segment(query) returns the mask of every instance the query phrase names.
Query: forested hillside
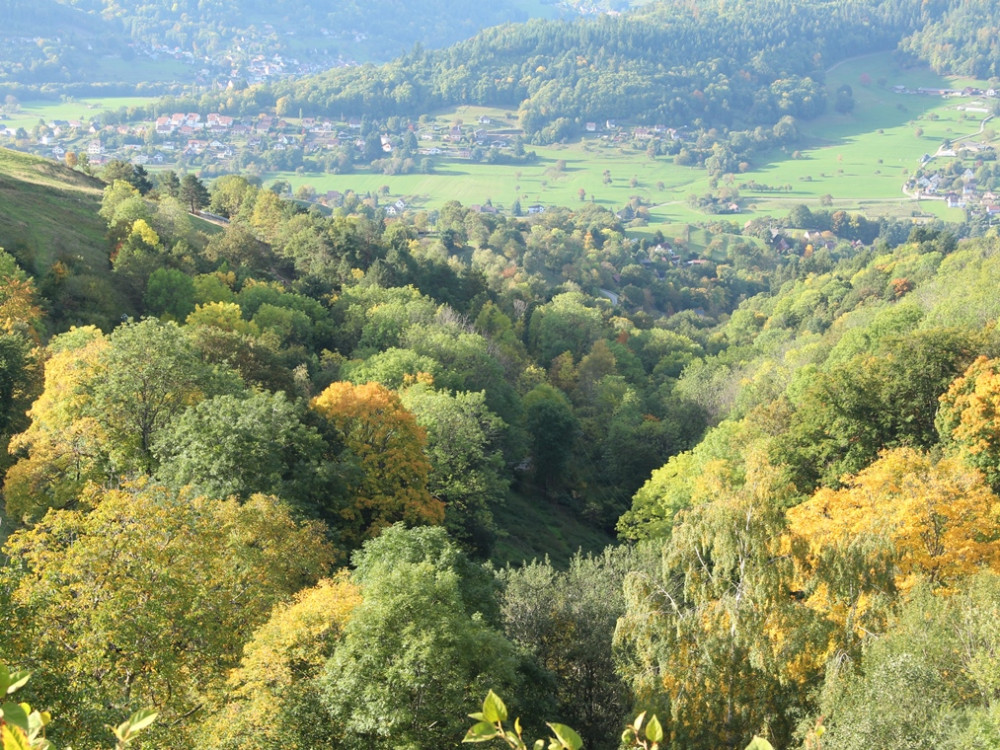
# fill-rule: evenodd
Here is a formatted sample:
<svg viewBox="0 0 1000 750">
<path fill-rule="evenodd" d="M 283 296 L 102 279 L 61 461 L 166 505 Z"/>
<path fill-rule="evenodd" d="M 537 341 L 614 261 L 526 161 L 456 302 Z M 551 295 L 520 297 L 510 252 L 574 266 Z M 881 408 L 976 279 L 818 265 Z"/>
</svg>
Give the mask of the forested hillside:
<svg viewBox="0 0 1000 750">
<path fill-rule="evenodd" d="M 662 560 L 627 587 L 626 619 L 617 634 L 627 652 L 636 693 L 671 714 L 679 747 L 734 746 L 757 726 L 767 725 L 784 746 L 817 740 L 824 726 L 823 747 L 914 747 L 926 741 L 958 747 L 994 746 L 997 734 L 995 697 L 983 681 L 995 664 L 998 551 L 995 436 L 996 302 L 989 290 L 996 277 L 1000 245 L 996 236 L 958 244 L 945 233 L 915 231 L 907 244 L 843 261 L 835 270 L 788 283 L 778 294 L 751 299 L 718 331 L 730 345 L 683 374 L 677 390 L 692 396 L 721 420 L 694 450 L 671 459 L 639 492 L 619 527 L 627 537 L 646 539 L 663 552 Z"/>
<path fill-rule="evenodd" d="M 144 736 L 149 747 L 436 747 L 457 744 L 488 688 L 502 693 L 532 733 L 553 717 L 576 726 L 592 748 L 615 748 L 623 726 L 639 710 L 655 711 L 672 748 L 741 748 L 757 733 L 781 748 L 809 747 L 821 733 L 837 747 L 910 747 L 914 737 L 980 748 L 998 734 L 993 689 L 1000 540 L 995 408 L 998 236 L 959 241 L 943 227 L 914 228 L 902 243 L 898 226 L 884 225 L 873 243 L 773 244 L 771 232 L 728 239 L 729 265 L 626 240 L 615 216 L 596 207 L 510 219 L 453 205 L 436 215 L 389 222 L 368 198 L 327 217 L 234 175 L 212 184 L 116 163 L 94 209 L 106 230 L 103 264 L 80 267 L 71 254 L 3 253 L 2 432 L 12 451 L 3 486 L 7 539 L 0 577 L 0 660 L 34 673 L 23 697 L 55 710 L 54 742 L 100 743 L 107 721 L 146 706 L 160 715 Z M 119 295 L 122 315 L 84 305 L 73 318 L 57 315 L 83 275 L 93 274 Z M 548 551 L 562 559 L 500 569 L 481 563 Z M 187 211 L 206 204 L 226 220 L 206 225 Z M 26 176 L 45 164 L 12 154 L 7 160 Z M 571 539 L 587 535 L 594 554 L 570 557 Z M 918 716 L 884 697 L 902 694 L 923 706 Z M 598 551 L 615 523 L 625 546 Z M 48 180 L 81 179 L 52 165 Z M 57 187 L 33 187 L 58 205 Z"/>
<path fill-rule="evenodd" d="M 900 49 L 930 64 L 934 70 L 945 73 L 970 76 L 983 79 L 995 78 L 1000 72 L 1000 58 L 998 52 L 997 32 L 1000 27 L 1000 19 L 996 6 L 990 3 L 961 3 L 953 6 L 940 18 L 920 29 L 901 43 Z"/>
<path fill-rule="evenodd" d="M 673 127 L 699 125 L 747 130 L 759 125 L 772 125 L 784 115 L 809 118 L 823 111 L 822 70 L 846 54 L 894 47 L 900 38 L 933 18 L 934 7 L 902 0 L 873 7 L 867 3 L 800 3 L 784 8 L 771 2 L 755 2 L 721 7 L 709 3 L 653 4 L 631 14 L 565 23 L 538 21 L 489 29 L 470 40 L 441 51 L 412 53 L 386 66 L 336 70 L 274 90 L 310 112 L 350 112 L 381 119 L 390 115 L 417 115 L 443 105 L 485 104 L 519 109 L 522 127 L 530 135 L 550 125 L 567 135 L 586 121 L 621 118 Z"/>
</svg>

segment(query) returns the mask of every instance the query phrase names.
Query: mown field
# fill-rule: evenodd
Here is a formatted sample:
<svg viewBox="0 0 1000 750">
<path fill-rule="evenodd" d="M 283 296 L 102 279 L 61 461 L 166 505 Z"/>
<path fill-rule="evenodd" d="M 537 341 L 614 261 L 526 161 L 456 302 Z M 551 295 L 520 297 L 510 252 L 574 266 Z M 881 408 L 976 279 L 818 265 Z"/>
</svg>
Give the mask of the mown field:
<svg viewBox="0 0 1000 750">
<path fill-rule="evenodd" d="M 818 209 L 824 196 L 832 197 L 832 208 L 863 212 L 870 217 L 929 215 L 960 221 L 962 212 L 936 200 L 914 201 L 902 193 L 902 185 L 925 153 L 933 154 L 944 139 L 954 139 L 977 131 L 990 101 L 893 93 L 893 86 L 917 87 L 988 86 L 985 82 L 941 78 L 925 68 L 906 69 L 900 66 L 889 52 L 849 60 L 830 70 L 826 79 L 831 101 L 837 88 L 846 83 L 854 90 L 855 110 L 849 115 L 832 114 L 801 124 L 803 140 L 797 151 L 788 149 L 759 154 L 746 174 L 734 175 L 733 185 L 756 183 L 783 188 L 775 193 L 741 189 L 743 212 L 728 218 L 743 221 L 756 216 L 781 215 L 800 202 Z M 707 215 L 688 206 L 688 195 L 711 192 L 708 176 L 703 170 L 675 165 L 670 157 L 652 158 L 629 142 L 617 143 L 591 135 L 573 143 L 544 147 L 528 147 L 540 156 L 536 163 L 512 166 L 477 164 L 457 159 L 439 160 L 436 173 L 392 176 L 366 173 L 335 175 L 300 173 L 269 173 L 265 180 L 286 179 L 295 187 L 308 184 L 320 192 L 350 189 L 363 194 L 388 185 L 391 199 L 402 198 L 415 208 L 434 209 L 451 199 L 474 205 L 490 199 L 494 205 L 509 210 L 517 199 L 524 210 L 531 204 L 572 206 L 580 204 L 580 196 L 610 208 L 621 208 L 636 194 L 651 206 L 649 231 L 670 223 L 704 221 Z M 510 113 L 482 108 L 468 107 L 435 114 L 435 121 L 442 126 L 460 119 L 468 124 L 484 114 L 502 122 L 512 122 Z M 606 170 L 612 183 L 605 182 Z"/>
<path fill-rule="evenodd" d="M 16 112 L 8 112 L 6 119 L 0 120 L 1 126 L 14 129 L 22 127 L 30 133 L 33 127 L 41 121 L 46 123 L 56 120 L 78 120 L 86 122 L 104 112 L 116 112 L 123 108 L 145 105 L 154 100 L 148 97 L 103 97 L 101 98 L 84 98 L 64 100 L 27 100 L 20 102 Z"/>
</svg>

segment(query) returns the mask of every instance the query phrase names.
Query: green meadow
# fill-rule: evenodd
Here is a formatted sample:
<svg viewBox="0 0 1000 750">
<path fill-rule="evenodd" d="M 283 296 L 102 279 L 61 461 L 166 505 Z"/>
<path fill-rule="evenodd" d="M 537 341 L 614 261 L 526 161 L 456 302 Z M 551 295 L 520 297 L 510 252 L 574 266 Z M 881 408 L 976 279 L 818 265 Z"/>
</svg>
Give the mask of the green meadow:
<svg viewBox="0 0 1000 750">
<path fill-rule="evenodd" d="M 954 220 L 964 218 L 961 209 L 949 209 L 939 200 L 916 201 L 903 193 L 902 186 L 926 152 L 933 155 L 942 142 L 976 134 L 993 102 L 964 97 L 950 98 L 893 92 L 893 86 L 939 88 L 989 84 L 939 77 L 925 68 L 902 68 L 890 52 L 850 59 L 828 71 L 827 84 L 831 100 L 840 85 L 850 85 L 854 94 L 855 110 L 847 115 L 832 113 L 800 125 L 803 137 L 798 150 L 784 149 L 758 154 L 747 173 L 732 175 L 733 187 L 755 183 L 780 188 L 766 193 L 741 188 L 742 212 L 725 218 L 742 221 L 758 216 L 781 215 L 800 203 L 819 209 L 826 195 L 833 199 L 830 208 L 861 212 L 870 217 L 934 216 Z M 488 200 L 508 211 L 517 199 L 523 210 L 535 202 L 544 206 L 578 206 L 582 198 L 615 210 L 637 195 L 650 207 L 649 232 L 677 223 L 705 221 L 711 217 L 688 206 L 688 195 L 712 192 L 708 176 L 703 170 L 675 165 L 670 157 L 649 158 L 644 149 L 589 135 L 573 143 L 529 148 L 539 154 L 536 162 L 515 166 L 476 164 L 464 159 L 436 160 L 435 173 L 414 175 L 282 173 L 265 174 L 266 180 L 285 179 L 295 188 L 309 184 L 321 194 L 329 190 L 375 193 L 388 185 L 390 201 L 401 197 L 414 209 L 435 209 L 450 199 L 473 205 Z M 443 127 L 459 119 L 468 124 L 484 114 L 494 118 L 493 128 L 513 123 L 511 113 L 483 108 L 465 107 L 436 114 L 434 121 Z"/>
<path fill-rule="evenodd" d="M 41 121 L 46 123 L 56 120 L 79 120 L 84 123 L 104 112 L 116 112 L 123 107 L 127 108 L 146 105 L 156 98 L 132 96 L 134 97 L 101 97 L 63 100 L 28 100 L 20 102 L 17 112 L 7 114 L 6 118 L 0 121 L 0 125 L 14 129 L 22 127 L 29 131 Z"/>
</svg>

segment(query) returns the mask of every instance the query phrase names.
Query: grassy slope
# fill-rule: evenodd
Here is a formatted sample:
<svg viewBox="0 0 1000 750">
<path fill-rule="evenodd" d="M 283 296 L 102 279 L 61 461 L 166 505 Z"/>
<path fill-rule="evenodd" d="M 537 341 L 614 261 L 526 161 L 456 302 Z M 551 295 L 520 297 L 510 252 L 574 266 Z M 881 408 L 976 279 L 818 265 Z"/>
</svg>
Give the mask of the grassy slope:
<svg viewBox="0 0 1000 750">
<path fill-rule="evenodd" d="M 107 269 L 107 246 L 104 224 L 97 214 L 100 205 L 103 183 L 97 180 L 48 160 L 0 148 L 0 246 L 12 253 L 32 272 L 43 274 L 60 258 L 72 259 L 77 266 L 93 271 Z"/>
<path fill-rule="evenodd" d="M 576 511 L 543 498 L 512 494 L 503 508 L 496 509 L 496 519 L 501 531 L 492 558 L 499 565 L 510 563 L 514 565 L 537 558 L 542 559 L 547 555 L 556 566 L 565 566 L 577 551 L 597 552 L 615 541 L 612 536 L 584 524 Z"/>
</svg>

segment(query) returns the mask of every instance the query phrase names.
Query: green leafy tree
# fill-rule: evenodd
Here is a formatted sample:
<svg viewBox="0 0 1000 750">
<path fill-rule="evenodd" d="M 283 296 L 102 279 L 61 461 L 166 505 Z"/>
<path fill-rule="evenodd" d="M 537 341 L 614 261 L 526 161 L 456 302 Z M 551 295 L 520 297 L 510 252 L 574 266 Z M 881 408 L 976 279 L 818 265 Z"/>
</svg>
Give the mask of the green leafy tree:
<svg viewBox="0 0 1000 750">
<path fill-rule="evenodd" d="M 551 685 L 543 683 L 542 691 L 553 697 L 555 705 L 549 710 L 576 728 L 591 747 L 615 747 L 620 737 L 621 728 L 630 707 L 628 689 L 618 674 L 612 646 L 617 621 L 625 612 L 623 581 L 632 566 L 633 554 L 625 548 L 608 548 L 602 555 L 588 556 L 578 554 L 571 560 L 568 570 L 560 571 L 548 562 L 535 561 L 518 569 L 508 568 L 500 573 L 504 586 L 501 601 L 504 631 L 516 644 L 530 653 L 550 678 Z"/>
<path fill-rule="evenodd" d="M 385 530 L 381 537 L 368 542 L 356 557 L 355 581 L 362 586 L 364 598 L 345 627 L 345 636 L 319 678 L 320 697 L 331 721 L 342 732 L 341 748 L 416 748 L 454 746 L 465 733 L 462 716 L 474 708 L 488 681 L 513 691 L 518 684 L 519 659 L 514 646 L 478 614 L 462 573 L 467 564 L 442 529 L 404 529 L 398 526 Z"/>
<path fill-rule="evenodd" d="M 841 476 L 858 471 L 873 461 L 881 449 L 905 446 L 927 449 L 938 441 L 934 421 L 939 398 L 972 361 L 979 335 L 959 329 L 930 328 L 905 335 L 885 336 L 872 350 L 834 363 L 825 371 L 803 371 L 801 387 L 795 389 L 795 410 L 788 429 L 775 443 L 772 457 L 775 462 L 787 464 L 797 486 L 804 492 L 811 492 L 818 484 L 835 485 Z"/>
<path fill-rule="evenodd" d="M 500 442 L 506 424 L 486 407 L 484 393 L 457 393 L 453 395 L 418 383 L 402 393 L 402 404 L 413 413 L 417 422 L 427 433 L 425 452 L 432 467 L 428 479 L 428 490 L 445 504 L 445 526 L 455 540 L 469 550 L 485 556 L 489 554 L 495 534 L 494 511 L 504 503 L 507 488 Z"/>
<path fill-rule="evenodd" d="M 995 616 L 1000 604 L 1000 580 L 995 572 L 983 572 L 967 580 L 959 591 L 950 596 L 935 595 L 930 587 L 920 586 L 913 590 L 883 634 L 867 641 L 863 654 L 855 662 L 845 662 L 829 670 L 820 707 L 826 732 L 821 746 L 858 750 L 876 747 L 894 750 L 930 745 L 961 748 L 995 747 L 1000 741 L 1000 714 L 996 700 L 1000 670 L 997 655 L 1000 644 L 1000 620 Z"/>
<path fill-rule="evenodd" d="M 289 401 L 282 393 L 274 394 L 264 392 L 243 397 L 224 395 L 207 399 L 188 408 L 158 433 L 151 451 L 159 465 L 155 477 L 173 487 L 191 486 L 195 492 L 218 497 L 235 496 L 243 500 L 255 493 L 274 494 L 311 510 L 329 494 L 337 494 L 334 487 L 335 469 L 322 464 L 327 444 L 316 429 L 304 423 L 306 409 L 303 403 Z"/>
<path fill-rule="evenodd" d="M 580 292 L 567 292 L 556 296 L 547 304 L 533 311 L 529 327 L 529 345 L 540 363 L 546 365 L 554 358 L 565 351 L 570 351 L 576 360 L 582 358 L 604 331 L 603 320 L 600 311 L 587 305 L 587 298 Z"/>
<path fill-rule="evenodd" d="M 212 211 L 228 218 L 233 217 L 241 213 L 245 207 L 251 207 L 259 188 L 244 177 L 237 175 L 227 175 L 217 179 L 212 185 L 210 207 Z"/>
<path fill-rule="evenodd" d="M 562 392 L 550 386 L 542 384 L 537 386 L 524 397 L 525 426 L 529 435 L 531 454 L 536 482 L 547 492 L 554 492 L 565 478 L 579 426 L 569 401 Z"/>
<path fill-rule="evenodd" d="M 194 402 L 211 395 L 238 392 L 243 386 L 233 372 L 216 370 L 198 357 L 189 339 L 176 324 L 147 319 L 139 322 L 122 325 L 108 337 L 108 346 L 97 359 L 93 373 L 86 386 L 89 398 L 87 412 L 101 427 L 106 438 L 106 451 L 114 470 L 121 474 L 137 472 L 150 474 L 155 468 L 152 446 L 156 436 L 176 416 Z"/>
<path fill-rule="evenodd" d="M 184 321 L 195 309 L 195 289 L 193 280 L 188 274 L 176 269 L 158 268 L 150 274 L 146 287 L 144 302 L 147 310 L 156 315 L 178 322 Z"/>
</svg>

